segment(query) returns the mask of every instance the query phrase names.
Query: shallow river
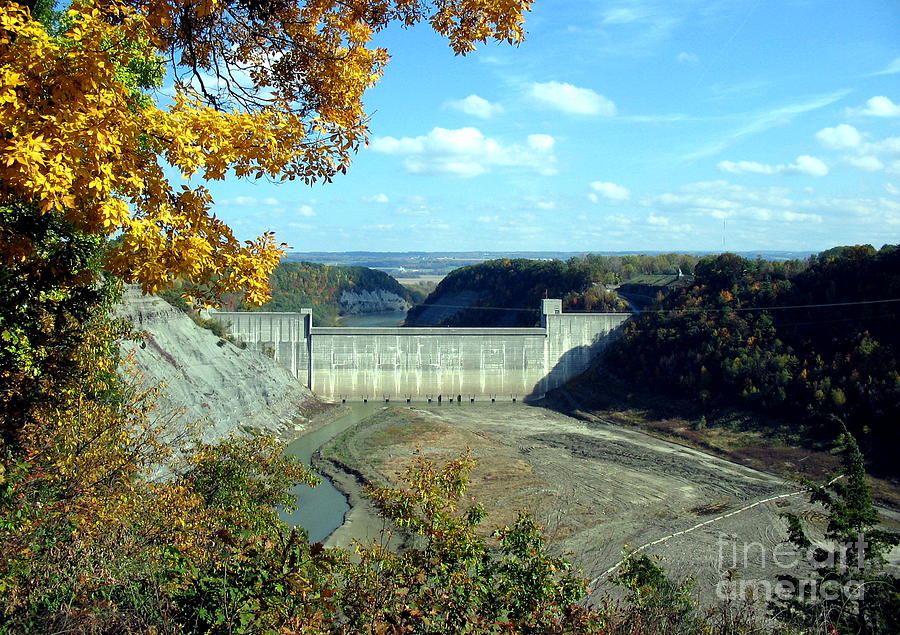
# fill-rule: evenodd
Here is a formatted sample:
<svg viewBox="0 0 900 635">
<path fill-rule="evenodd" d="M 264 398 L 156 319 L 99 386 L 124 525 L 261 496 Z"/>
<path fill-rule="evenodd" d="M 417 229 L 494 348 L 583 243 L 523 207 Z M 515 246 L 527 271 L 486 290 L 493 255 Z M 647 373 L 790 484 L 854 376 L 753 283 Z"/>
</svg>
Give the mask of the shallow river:
<svg viewBox="0 0 900 635">
<path fill-rule="evenodd" d="M 319 474 L 321 482 L 315 489 L 304 485 L 296 486 L 293 491 L 299 508 L 291 515 L 281 511 L 280 516 L 288 525 L 304 527 L 308 532 L 310 542 L 319 542 L 326 538 L 342 524 L 346 513 L 350 508 L 344 495 L 323 475 Z M 376 403 L 353 403 L 347 405 L 350 409 L 349 413 L 289 444 L 286 449 L 286 453 L 295 456 L 308 465 L 314 452 L 326 442 L 371 414 L 379 407 Z M 343 316 L 340 321 L 342 326 L 372 327 L 377 326 L 399 326 L 405 319 L 406 311 L 393 311 Z"/>
<path fill-rule="evenodd" d="M 298 503 L 298 509 L 293 513 L 280 512 L 281 517 L 288 525 L 305 527 L 308 533 L 310 542 L 321 542 L 343 523 L 344 514 L 350 509 L 345 496 L 326 478 L 320 474 L 321 482 L 317 487 L 313 488 L 303 485 L 296 486 L 293 491 Z M 312 454 L 322 445 L 348 428 L 375 412 L 379 405 L 375 403 L 354 403 L 346 405 L 351 409 L 349 413 L 302 437 L 289 444 L 285 452 L 296 457 L 306 464 L 310 463 Z"/>
<path fill-rule="evenodd" d="M 349 327 L 367 327 L 390 326 L 401 326 L 407 315 L 405 311 L 391 311 L 387 312 L 381 312 L 341 316 L 339 325 Z"/>
</svg>

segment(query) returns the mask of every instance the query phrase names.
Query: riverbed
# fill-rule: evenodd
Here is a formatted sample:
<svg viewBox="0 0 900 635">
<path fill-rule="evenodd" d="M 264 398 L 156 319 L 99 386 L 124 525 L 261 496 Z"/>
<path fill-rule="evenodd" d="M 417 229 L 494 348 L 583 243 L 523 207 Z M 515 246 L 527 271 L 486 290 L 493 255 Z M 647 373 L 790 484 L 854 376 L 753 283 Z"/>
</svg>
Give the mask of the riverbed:
<svg viewBox="0 0 900 635">
<path fill-rule="evenodd" d="M 480 528 L 486 537 L 499 528 L 513 523 L 519 510 L 528 509 L 543 527 L 552 552 L 568 554 L 578 570 L 597 582 L 591 597 L 596 602 L 604 592 L 599 583 L 622 557 L 623 545 L 647 546 L 647 552 L 663 557 L 666 568 L 677 578 L 693 574 L 704 597 L 711 598 L 722 573 L 721 535 L 738 545 L 760 542 L 773 549 L 785 535 L 781 512 L 796 512 L 809 521 L 814 535 L 821 530 L 822 511 L 810 505 L 806 496 L 792 494 L 798 488 L 777 478 L 697 451 L 617 426 L 595 425 L 540 408 L 519 404 L 393 405 L 349 435 L 327 444 L 321 453 L 347 463 L 366 480 L 397 485 L 410 460 L 421 455 L 441 462 L 469 451 L 477 461 L 468 495 L 483 503 L 488 514 Z M 345 523 L 325 544 L 346 547 L 352 539 L 378 540 L 382 522 L 361 495 L 357 474 L 343 474 L 336 467 L 328 471 L 353 498 L 354 507 Z M 768 563 L 741 563 L 741 573 L 749 578 L 771 580 L 778 572 Z"/>
<path fill-rule="evenodd" d="M 310 542 L 322 542 L 344 523 L 345 516 L 350 509 L 346 496 L 326 477 L 317 473 L 321 480 L 320 484 L 314 488 L 304 485 L 298 485 L 292 491 L 297 501 L 297 510 L 291 513 L 280 511 L 281 519 L 290 526 L 300 526 L 307 530 Z M 313 453 L 323 444 L 376 411 L 379 404 L 353 403 L 347 405 L 347 413 L 288 444 L 285 451 L 309 466 Z"/>
</svg>

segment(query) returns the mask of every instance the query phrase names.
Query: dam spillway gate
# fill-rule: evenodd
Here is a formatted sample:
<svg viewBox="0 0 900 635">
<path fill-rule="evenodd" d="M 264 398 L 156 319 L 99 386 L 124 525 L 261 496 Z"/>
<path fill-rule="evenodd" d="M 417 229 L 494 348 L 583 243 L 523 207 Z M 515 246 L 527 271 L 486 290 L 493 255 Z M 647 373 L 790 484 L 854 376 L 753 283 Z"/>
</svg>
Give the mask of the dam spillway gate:
<svg viewBox="0 0 900 635">
<path fill-rule="evenodd" d="M 337 400 L 427 401 L 432 400 L 536 399 L 583 372 L 631 314 L 617 313 L 563 313 L 561 299 L 544 299 L 541 308 L 541 327 L 531 328 L 367 327 L 317 327 L 312 324 L 311 309 L 295 313 L 253 312 L 217 312 L 210 316 L 227 324 L 233 336 L 267 354 L 320 396 Z"/>
</svg>

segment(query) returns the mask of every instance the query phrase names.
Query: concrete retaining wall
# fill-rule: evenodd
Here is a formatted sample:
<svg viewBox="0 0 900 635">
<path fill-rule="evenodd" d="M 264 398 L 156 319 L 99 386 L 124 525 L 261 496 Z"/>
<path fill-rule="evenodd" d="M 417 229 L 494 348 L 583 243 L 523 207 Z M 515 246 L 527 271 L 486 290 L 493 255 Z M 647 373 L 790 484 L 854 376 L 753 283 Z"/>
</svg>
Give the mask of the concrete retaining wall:
<svg viewBox="0 0 900 635">
<path fill-rule="evenodd" d="M 505 400 L 537 398 L 587 369 L 593 359 L 629 315 L 620 313 L 563 314 L 560 300 L 543 300 L 542 328 L 329 328 L 312 326 L 310 313 L 219 312 L 214 317 L 229 324 L 232 334 L 268 354 L 321 396 L 336 399 L 410 400 L 414 401 L 493 398 Z"/>
</svg>

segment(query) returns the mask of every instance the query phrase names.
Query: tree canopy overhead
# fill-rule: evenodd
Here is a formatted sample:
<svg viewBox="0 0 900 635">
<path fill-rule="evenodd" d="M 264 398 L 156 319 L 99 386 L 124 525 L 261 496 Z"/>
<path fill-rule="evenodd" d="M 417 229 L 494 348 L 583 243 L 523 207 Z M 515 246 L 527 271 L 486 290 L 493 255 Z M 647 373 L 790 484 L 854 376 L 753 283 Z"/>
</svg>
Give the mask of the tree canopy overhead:
<svg viewBox="0 0 900 635">
<path fill-rule="evenodd" d="M 268 298 L 267 278 L 282 253 L 271 232 L 243 244 L 210 211 L 211 197 L 204 187 L 175 186 L 166 179 L 166 168 L 211 181 L 235 176 L 321 182 L 346 169 L 353 154 L 368 138 L 362 94 L 379 80 L 389 52 L 372 44 L 373 35 L 394 23 L 409 26 L 424 22 L 448 39 L 453 52 L 463 55 L 488 38 L 515 43 L 523 39 L 523 17 L 532 0 L 75 0 L 53 25 L 35 20 L 32 1 L 24 3 L 0 1 L 0 117 L 5 132 L 0 143 L 0 206 L 27 205 L 41 214 L 57 213 L 85 233 L 123 236 L 108 260 L 108 268 L 151 293 L 178 277 L 188 282 L 188 292 L 208 300 L 223 292 L 243 291 L 251 304 Z M 4 258 L 21 261 L 34 255 L 31 244 L 2 225 L 0 233 Z M 167 66 L 177 77 L 170 104 L 162 105 L 148 93 L 160 86 Z"/>
</svg>

